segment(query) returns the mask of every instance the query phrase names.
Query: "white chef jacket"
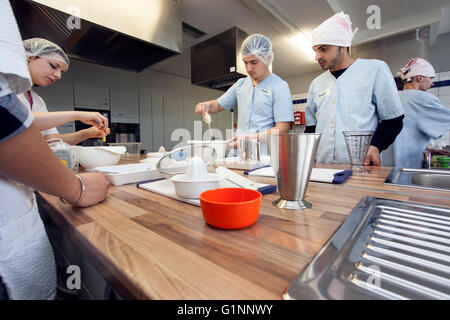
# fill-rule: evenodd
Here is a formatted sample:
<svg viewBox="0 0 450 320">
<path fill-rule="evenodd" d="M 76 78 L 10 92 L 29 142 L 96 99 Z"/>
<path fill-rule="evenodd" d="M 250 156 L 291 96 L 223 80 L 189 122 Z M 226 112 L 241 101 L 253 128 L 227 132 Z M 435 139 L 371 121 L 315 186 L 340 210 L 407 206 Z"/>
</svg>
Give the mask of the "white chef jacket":
<svg viewBox="0 0 450 320">
<path fill-rule="evenodd" d="M 26 99 L 26 97 L 24 93 L 17 95 L 18 99 L 25 105 L 27 106 L 30 111 L 37 112 L 48 112 L 45 101 L 36 93 L 34 91 L 30 90 L 32 97 L 33 101 L 33 105 L 32 109 L 31 106 L 30 102 Z M 52 134 L 59 134 L 58 130 L 56 128 L 52 128 L 50 129 L 41 131 L 41 134 L 44 136 Z"/>
<path fill-rule="evenodd" d="M 240 134 L 250 134 L 265 131 L 275 126 L 276 122 L 292 122 L 294 119 L 292 97 L 288 84 L 275 74 L 271 73 L 262 81 L 258 85 L 254 87 L 251 77 L 240 79 L 231 87 L 217 100 L 219 105 L 223 108 L 227 110 L 238 107 L 238 129 Z"/>
<path fill-rule="evenodd" d="M 322 134 L 316 156 L 317 162 L 334 163 L 349 163 L 349 159 L 344 138 L 342 131 L 355 131 L 376 130 L 379 121 L 392 119 L 403 115 L 403 110 L 395 83 L 389 68 L 385 62 L 373 59 L 357 59 L 337 80 L 328 70 L 317 77 L 312 81 L 309 89 L 305 114 L 307 126 L 316 126 L 316 133 Z"/>
<path fill-rule="evenodd" d="M 400 98 L 405 111 L 405 116 L 402 130 L 396 139 L 393 145 L 394 159 L 394 163 L 384 163 L 382 164 L 402 168 L 422 168 L 424 157 L 423 153 L 431 139 L 439 139 L 446 132 L 450 130 L 450 109 L 442 105 L 437 97 L 425 91 L 410 89 L 399 91 Z"/>
</svg>

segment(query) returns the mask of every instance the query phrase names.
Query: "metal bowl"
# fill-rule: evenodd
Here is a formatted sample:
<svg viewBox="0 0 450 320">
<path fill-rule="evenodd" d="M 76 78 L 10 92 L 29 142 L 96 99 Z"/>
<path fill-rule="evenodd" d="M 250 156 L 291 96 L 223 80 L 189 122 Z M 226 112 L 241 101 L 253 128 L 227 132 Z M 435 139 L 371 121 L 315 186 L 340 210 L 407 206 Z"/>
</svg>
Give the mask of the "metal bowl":
<svg viewBox="0 0 450 320">
<path fill-rule="evenodd" d="M 215 161 L 216 157 L 216 150 L 210 146 L 202 145 L 191 145 L 175 149 L 167 153 L 157 162 L 156 167 L 163 177 L 169 179 L 175 175 L 187 173 L 189 159 L 195 156 L 201 157 L 205 163 L 208 170 L 211 171 Z"/>
</svg>

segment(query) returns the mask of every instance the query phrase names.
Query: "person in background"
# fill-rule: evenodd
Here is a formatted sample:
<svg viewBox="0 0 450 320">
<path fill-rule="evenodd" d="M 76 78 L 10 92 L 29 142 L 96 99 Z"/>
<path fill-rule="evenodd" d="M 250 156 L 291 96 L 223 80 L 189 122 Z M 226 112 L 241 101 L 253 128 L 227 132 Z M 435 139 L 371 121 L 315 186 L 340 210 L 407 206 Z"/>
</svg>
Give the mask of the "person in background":
<svg viewBox="0 0 450 320">
<path fill-rule="evenodd" d="M 16 95 L 29 90 L 31 82 L 24 51 L 18 27 L 8 0 L 0 0 L 0 74 L 0 299 L 54 299 L 56 291 L 56 268 L 53 253 L 38 211 L 32 188 L 57 196 L 65 201 L 81 207 L 95 205 L 105 199 L 109 184 L 106 175 L 99 173 L 83 173 L 76 176 L 58 160 L 45 141 L 33 120 L 33 116 L 29 111 L 18 99 Z"/>
<path fill-rule="evenodd" d="M 341 12 L 325 21 L 312 31 L 312 41 L 313 49 L 316 53 L 316 59 L 324 72 L 313 80 L 309 89 L 305 114 L 306 120 L 306 133 L 316 132 L 322 134 L 316 156 L 317 162 L 334 163 L 349 163 L 349 159 L 344 138 L 342 131 L 375 131 L 369 149 L 365 164 L 380 165 L 380 152 L 386 149 L 395 139 L 402 127 L 403 110 L 394 79 L 386 63 L 375 59 L 354 59 L 349 54 L 349 48 L 356 30 L 352 31 L 350 17 Z"/>
<path fill-rule="evenodd" d="M 226 110 L 230 110 L 238 106 L 238 120 L 237 133 L 230 142 L 233 147 L 237 147 L 238 138 L 261 138 L 275 129 L 282 133 L 289 131 L 293 120 L 293 107 L 290 89 L 286 82 L 270 71 L 269 67 L 273 62 L 274 55 L 272 49 L 272 44 L 268 38 L 260 34 L 253 34 L 245 39 L 241 47 L 242 59 L 245 65 L 248 77 L 240 79 L 218 99 L 199 103 L 195 107 L 195 112 L 205 117 L 206 113 L 214 114 Z"/>
<path fill-rule="evenodd" d="M 402 79 L 404 83 L 403 91 L 398 92 L 405 112 L 404 127 L 396 139 L 393 145 L 393 163 L 387 163 L 383 160 L 383 165 L 399 167 L 400 168 L 423 168 L 424 152 L 426 147 L 431 139 L 439 139 L 446 132 L 450 130 L 450 109 L 442 105 L 437 97 L 426 91 L 433 86 L 432 80 L 435 76 L 435 71 L 432 65 L 426 60 L 419 58 L 415 58 L 408 61 L 398 74 Z"/>
<path fill-rule="evenodd" d="M 99 113 L 95 112 L 66 111 L 54 112 L 48 112 L 45 101 L 38 94 L 31 90 L 29 90 L 24 93 L 18 95 L 19 100 L 24 104 L 28 106 L 33 113 L 36 124 L 41 131 L 45 139 L 60 138 L 71 145 L 75 145 L 90 138 L 102 138 L 110 133 L 108 125 L 108 119 Z M 28 68 L 31 76 L 32 84 L 42 87 L 50 85 L 61 78 L 63 73 L 66 72 L 69 66 L 69 59 L 63 50 L 57 45 L 45 39 L 39 38 L 31 38 L 23 41 L 28 64 Z M 90 128 L 67 134 L 60 134 L 55 127 L 76 120 L 92 125 Z"/>
</svg>

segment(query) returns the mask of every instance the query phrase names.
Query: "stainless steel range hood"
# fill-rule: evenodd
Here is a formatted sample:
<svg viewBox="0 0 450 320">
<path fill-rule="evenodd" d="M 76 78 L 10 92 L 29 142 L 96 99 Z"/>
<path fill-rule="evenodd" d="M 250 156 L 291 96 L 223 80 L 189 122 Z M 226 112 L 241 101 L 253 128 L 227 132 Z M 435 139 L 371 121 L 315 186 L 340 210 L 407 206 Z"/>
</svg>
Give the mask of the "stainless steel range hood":
<svg viewBox="0 0 450 320">
<path fill-rule="evenodd" d="M 113 0 L 10 0 L 12 5 L 23 39 L 35 37 L 45 38 L 58 44 L 73 58 L 113 67 L 139 72 L 151 65 L 176 54 L 182 53 L 182 24 L 179 0 Z"/>
</svg>

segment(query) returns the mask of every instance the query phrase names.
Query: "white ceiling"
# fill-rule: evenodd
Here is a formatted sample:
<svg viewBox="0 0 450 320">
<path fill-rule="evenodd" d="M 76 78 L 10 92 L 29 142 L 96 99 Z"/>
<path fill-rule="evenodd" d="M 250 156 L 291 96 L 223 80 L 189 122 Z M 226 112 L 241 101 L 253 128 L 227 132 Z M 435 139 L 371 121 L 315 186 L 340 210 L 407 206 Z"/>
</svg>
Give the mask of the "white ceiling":
<svg viewBox="0 0 450 320">
<path fill-rule="evenodd" d="M 226 30 L 234 26 L 238 27 L 250 34 L 255 33 L 262 33 L 271 39 L 275 56 L 273 67 L 273 72 L 283 78 L 297 76 L 302 74 L 320 70 L 317 64 L 300 49 L 288 39 L 288 34 L 279 28 L 273 28 L 270 20 L 259 15 L 256 9 L 259 0 L 181 0 L 181 15 L 183 21 L 205 32 L 205 36 L 195 40 L 183 34 L 183 53 L 165 60 L 150 67 L 150 69 L 190 79 L 190 47 Z M 450 6 L 450 0 L 302 0 L 261 0 L 270 4 L 293 25 L 302 31 L 307 33 L 336 12 L 343 11 L 349 15 L 353 23 L 359 30 L 354 39 L 354 44 L 382 38 L 418 27 L 442 21 L 441 9 L 446 6 Z M 366 21 L 370 14 L 366 12 L 368 5 L 378 5 L 381 10 L 381 30 L 367 30 Z"/>
</svg>

